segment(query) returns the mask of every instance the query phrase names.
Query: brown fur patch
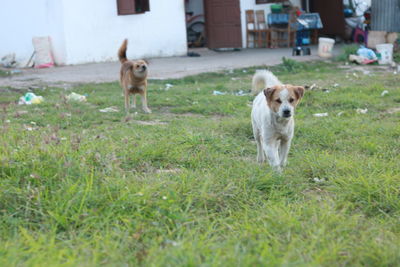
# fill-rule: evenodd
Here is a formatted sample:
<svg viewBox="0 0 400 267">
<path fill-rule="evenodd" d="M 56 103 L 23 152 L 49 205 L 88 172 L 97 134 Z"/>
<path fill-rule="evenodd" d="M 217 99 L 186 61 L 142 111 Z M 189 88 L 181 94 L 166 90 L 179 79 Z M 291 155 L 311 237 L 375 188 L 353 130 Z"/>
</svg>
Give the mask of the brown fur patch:
<svg viewBox="0 0 400 267">
<path fill-rule="evenodd" d="M 303 96 L 305 91 L 304 87 L 300 86 L 295 86 L 288 84 L 286 85 L 277 85 L 270 88 L 268 88 L 264 89 L 264 94 L 266 97 L 267 103 L 270 108 L 275 112 L 279 112 L 278 111 L 282 102 L 279 96 L 281 91 L 285 89 L 287 89 L 289 93 L 289 99 L 293 99 L 293 101 L 289 103 L 295 108 Z"/>
</svg>

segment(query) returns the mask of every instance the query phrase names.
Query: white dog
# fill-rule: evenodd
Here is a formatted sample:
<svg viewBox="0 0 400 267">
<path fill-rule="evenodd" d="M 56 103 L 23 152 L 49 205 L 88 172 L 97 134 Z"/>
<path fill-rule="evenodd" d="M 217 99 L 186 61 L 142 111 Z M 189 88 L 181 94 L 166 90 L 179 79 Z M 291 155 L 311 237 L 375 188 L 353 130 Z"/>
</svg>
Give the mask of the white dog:
<svg viewBox="0 0 400 267">
<path fill-rule="evenodd" d="M 294 114 L 295 108 L 304 94 L 305 89 L 301 86 L 295 86 L 288 84 L 282 84 L 274 74 L 266 70 L 257 70 L 252 81 L 252 90 L 253 94 L 258 94 L 254 100 L 251 114 L 254 138 L 257 144 L 257 161 L 261 163 L 268 159 L 269 163 L 276 171 L 280 172 L 287 162 L 287 158 L 294 132 Z"/>
</svg>

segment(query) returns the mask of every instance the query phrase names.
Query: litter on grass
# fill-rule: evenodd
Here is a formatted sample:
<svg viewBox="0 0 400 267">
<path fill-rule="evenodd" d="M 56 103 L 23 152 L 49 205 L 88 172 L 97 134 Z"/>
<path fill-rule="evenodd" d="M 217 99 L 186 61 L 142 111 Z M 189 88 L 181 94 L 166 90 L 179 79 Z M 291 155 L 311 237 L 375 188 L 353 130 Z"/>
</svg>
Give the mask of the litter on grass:
<svg viewBox="0 0 400 267">
<path fill-rule="evenodd" d="M 69 101 L 75 101 L 82 102 L 86 102 L 87 100 L 85 95 L 81 95 L 74 92 L 73 92 L 67 96 L 66 99 Z"/>
<path fill-rule="evenodd" d="M 215 90 L 213 91 L 213 95 L 223 95 L 227 94 L 227 92 L 223 92 Z"/>
<path fill-rule="evenodd" d="M 243 90 L 239 90 L 241 91 L 235 93 L 236 96 L 244 96 L 249 95 L 249 93 L 245 93 Z"/>
<path fill-rule="evenodd" d="M 384 90 L 381 94 L 382 97 L 389 93 L 389 91 L 388 90 Z"/>
<path fill-rule="evenodd" d="M 312 115 L 315 117 L 327 117 L 328 115 L 328 113 L 316 113 Z"/>
<path fill-rule="evenodd" d="M 165 90 L 168 91 L 171 87 L 172 89 L 173 85 L 169 83 L 165 84 Z"/>
<path fill-rule="evenodd" d="M 115 107 L 111 106 L 113 107 L 109 107 L 102 109 L 98 110 L 103 113 L 115 112 L 119 112 L 119 109 Z"/>
<path fill-rule="evenodd" d="M 363 109 L 357 108 L 356 111 L 358 114 L 366 114 L 368 111 L 368 109 Z"/>
<path fill-rule="evenodd" d="M 39 104 L 43 102 L 44 100 L 45 99 L 41 96 L 38 96 L 33 93 L 29 92 L 30 93 L 27 93 L 23 96 L 20 97 L 18 103 L 20 105 L 24 105 Z"/>
</svg>

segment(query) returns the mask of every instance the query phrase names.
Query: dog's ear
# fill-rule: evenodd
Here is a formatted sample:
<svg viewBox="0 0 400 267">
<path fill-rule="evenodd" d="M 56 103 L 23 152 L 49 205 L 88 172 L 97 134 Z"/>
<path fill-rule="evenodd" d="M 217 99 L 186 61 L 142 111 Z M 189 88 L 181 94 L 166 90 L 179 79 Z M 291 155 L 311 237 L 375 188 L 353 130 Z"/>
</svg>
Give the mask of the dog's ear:
<svg viewBox="0 0 400 267">
<path fill-rule="evenodd" d="M 298 100 L 302 98 L 304 94 L 305 90 L 306 89 L 302 86 L 297 86 L 294 88 L 294 92 Z"/>
<path fill-rule="evenodd" d="M 264 94 L 269 102 L 270 99 L 271 101 L 272 96 L 274 93 L 276 89 L 277 88 L 271 87 L 273 88 L 267 88 L 263 90 Z"/>
</svg>

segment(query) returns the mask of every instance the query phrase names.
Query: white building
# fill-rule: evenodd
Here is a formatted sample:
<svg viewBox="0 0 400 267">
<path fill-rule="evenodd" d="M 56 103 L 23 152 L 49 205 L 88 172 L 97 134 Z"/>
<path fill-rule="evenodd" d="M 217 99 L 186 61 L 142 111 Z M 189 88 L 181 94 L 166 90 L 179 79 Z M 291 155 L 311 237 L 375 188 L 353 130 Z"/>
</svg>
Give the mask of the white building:
<svg viewBox="0 0 400 267">
<path fill-rule="evenodd" d="M 56 64 L 75 64 L 116 60 L 116 52 L 124 38 L 129 38 L 128 57 L 133 58 L 174 56 L 185 55 L 187 51 L 185 12 L 185 3 L 189 5 L 196 2 L 205 12 L 207 34 L 212 33 L 208 37 L 209 47 L 216 47 L 227 46 L 242 47 L 246 46 L 245 9 L 263 9 L 268 12 L 268 4 L 256 4 L 256 0 L 35 0 L 3 1 L 1 5 L 0 16 L 5 23 L 0 28 L 0 57 L 10 53 L 15 53 L 17 61 L 22 63 L 27 61 L 33 52 L 32 37 L 37 36 L 50 36 Z M 234 27 L 226 28 L 226 23 L 228 19 Z M 232 43 L 232 37 L 238 36 L 236 40 Z M 218 42 L 222 38 L 226 42 Z"/>
</svg>

